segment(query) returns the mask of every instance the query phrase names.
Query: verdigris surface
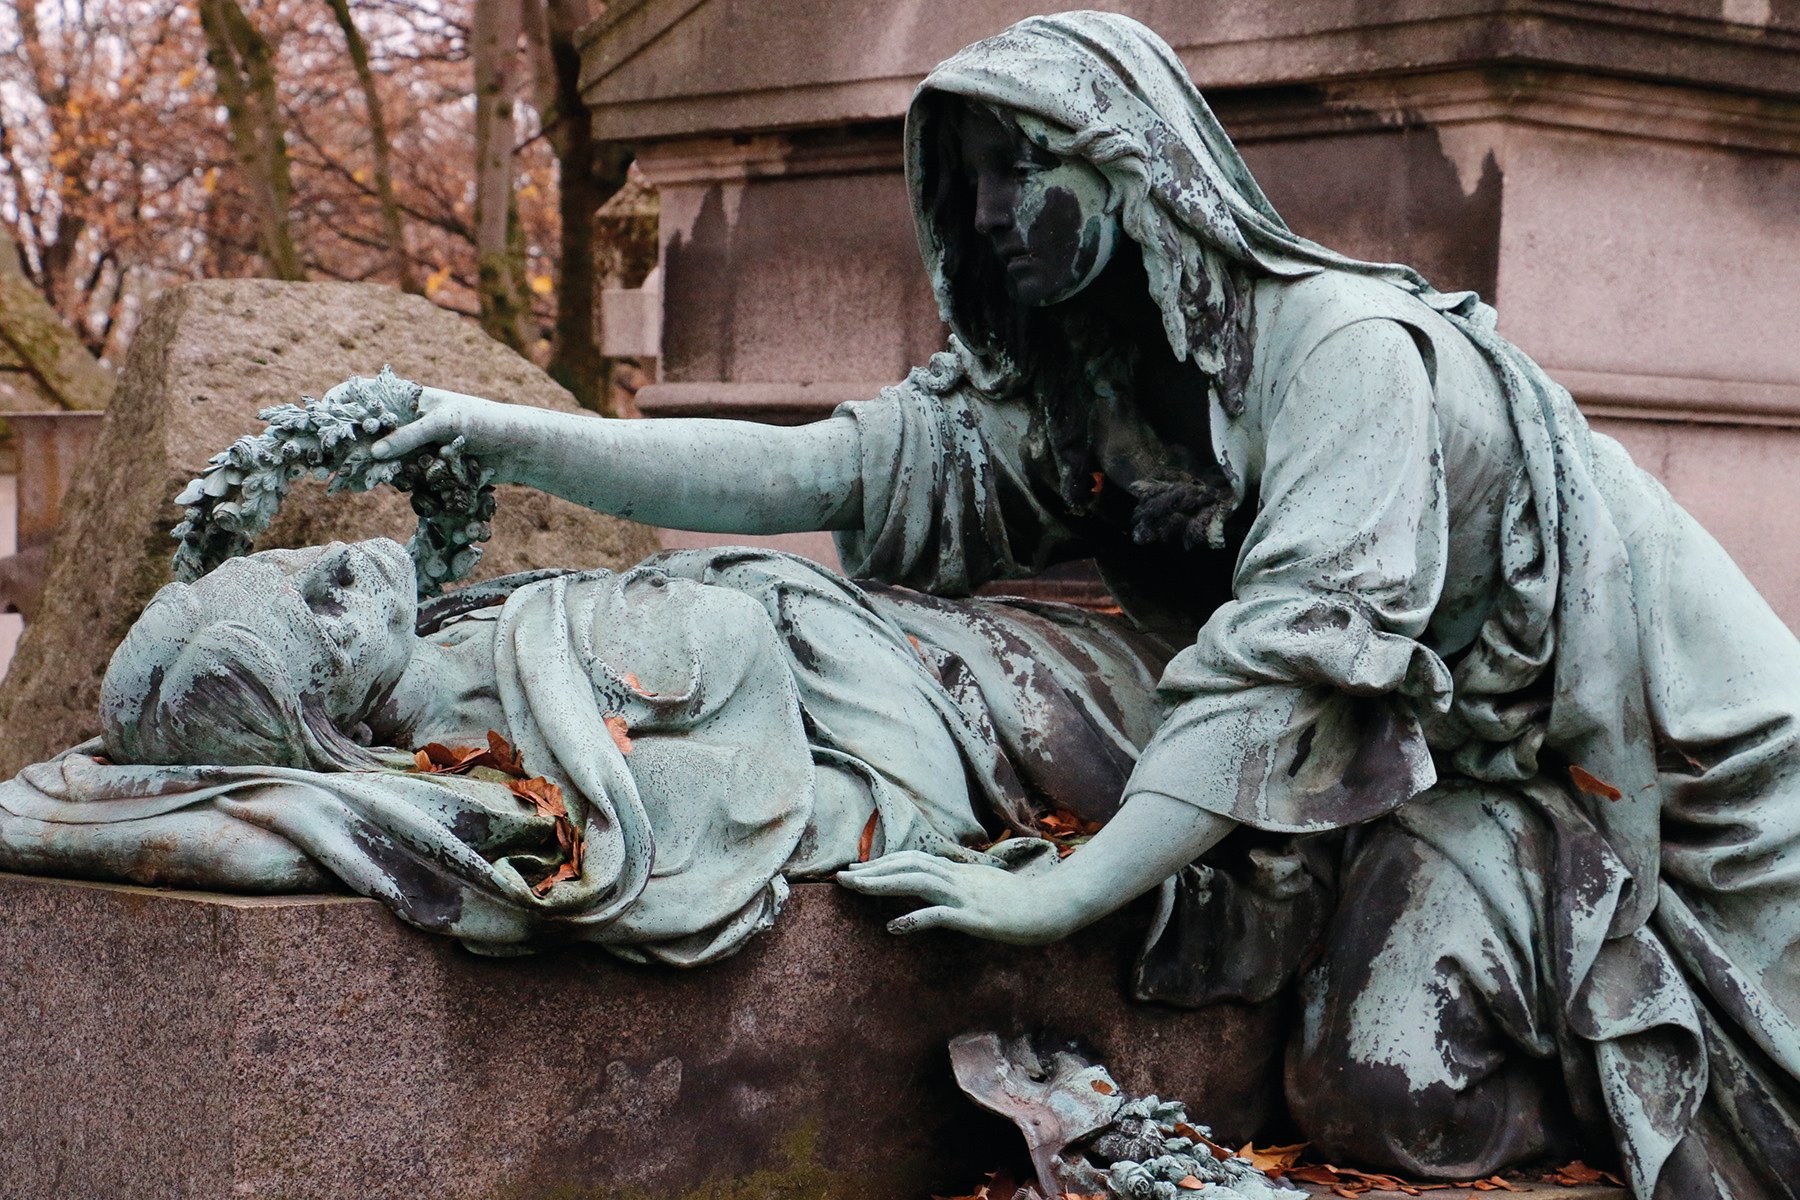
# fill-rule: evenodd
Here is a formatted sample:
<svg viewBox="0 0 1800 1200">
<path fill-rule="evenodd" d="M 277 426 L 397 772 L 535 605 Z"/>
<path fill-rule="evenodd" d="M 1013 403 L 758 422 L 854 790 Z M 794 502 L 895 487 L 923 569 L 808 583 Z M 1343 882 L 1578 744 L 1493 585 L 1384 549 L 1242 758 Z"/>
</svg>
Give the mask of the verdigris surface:
<svg viewBox="0 0 1800 1200">
<path fill-rule="evenodd" d="M 998 601 L 952 609 L 904 591 L 863 590 L 798 557 L 751 550 L 665 553 L 630 571 L 539 572 L 476 585 L 419 609 L 412 560 L 396 542 L 381 540 L 235 558 L 191 584 L 168 584 L 147 607 L 113 658 L 102 687 L 102 736 L 0 785 L 0 865 L 12 869 L 259 892 L 349 888 L 387 903 L 406 920 L 489 954 L 515 953 L 563 941 L 593 941 L 625 957 L 690 967 L 726 956 L 777 917 L 791 876 L 819 877 L 867 855 L 914 849 L 967 862 L 1040 869 L 1056 856 L 1033 832 L 1051 800 L 1101 819 L 1117 802 L 1126 762 L 1163 716 L 1152 686 L 1161 659 L 1120 621 L 1075 610 L 1043 612 Z M 1106 739 L 1107 754 L 1079 778 L 1047 775 L 1070 736 Z M 471 747 L 421 759 L 392 747 Z M 982 852 L 1002 832 L 1023 834 Z"/>
<path fill-rule="evenodd" d="M 947 929 L 1018 943 L 1056 939 L 1156 887 L 1163 905 L 1134 984 L 1139 995 L 1186 1005 L 1299 991 L 1286 1066 L 1292 1116 L 1324 1153 L 1409 1174 L 1465 1178 L 1610 1142 L 1639 1198 L 1786 1198 L 1800 1175 L 1800 755 L 1800 647 L 1716 544 L 1613 441 L 1591 432 L 1565 391 L 1495 331 L 1495 313 L 1471 293 L 1441 294 L 1407 267 L 1351 261 L 1290 232 L 1267 202 L 1171 50 L 1143 25 L 1110 14 L 1034 18 L 956 54 L 921 85 L 908 118 L 908 176 L 923 254 L 954 337 L 949 349 L 896 387 L 800 430 L 714 422 L 595 422 L 425 389 L 413 420 L 371 448 L 382 459 L 459 444 L 499 481 L 520 483 L 655 525 L 755 533 L 831 528 L 860 589 L 768 556 L 672 558 L 657 573 L 750 599 L 693 623 L 629 624 L 634 575 L 529 584 L 499 608 L 545 633 L 528 644 L 575 683 L 531 718 L 583 732 L 580 743 L 515 731 L 533 769 L 562 772 L 596 813 L 579 879 L 552 885 L 615 919 L 635 877 L 657 883 L 654 845 L 687 862 L 681 827 L 633 839 L 630 797 L 648 794 L 648 761 L 615 762 L 597 733 L 610 713 L 643 723 L 721 663 L 755 660 L 705 688 L 788 721 L 794 763 L 811 759 L 822 867 L 847 863 L 860 813 L 930 812 L 927 844 L 886 837 L 841 877 L 857 891 L 923 900 L 894 930 Z M 1028 827 L 1004 796 L 1009 777 L 1027 804 L 1107 821 L 1089 843 L 1048 869 L 1010 871 L 976 853 L 979 797 L 998 823 Z M 962 599 L 976 586 L 1084 556 L 1098 561 L 1131 624 Z M 447 927 L 477 944 L 512 944 L 538 900 L 499 837 L 457 860 L 507 880 L 506 920 Z M 302 727 L 405 743 L 406 722 L 383 732 L 370 679 L 334 702 L 299 688 Z M 671 657 L 686 666 L 627 695 L 605 638 L 631 628 L 634 654 L 696 631 Z M 699 961 L 761 920 L 752 902 L 675 937 L 675 960 Z M 92 768 L 67 757 L 5 793 L 36 796 Z M 792 597 L 823 594 L 846 622 L 808 632 Z M 942 735 L 950 709 L 988 718 L 992 739 Z M 943 770 L 928 782 L 880 767 L 882 753 Z M 134 649 L 136 696 L 167 687 Z M 460 836 L 424 857 L 445 864 L 475 842 Z M 757 821 L 736 817 L 719 831 L 734 849 Z M 474 692 L 445 682 L 418 711 Z M 767 780 L 743 793 L 781 807 Z"/>
<path fill-rule="evenodd" d="M 301 405 L 284 404 L 261 411 L 268 428 L 263 434 L 241 437 L 209 463 L 175 500 L 186 507 L 186 517 L 172 532 L 179 545 L 174 558 L 175 578 L 189 583 L 231 557 L 249 553 L 257 537 L 268 530 L 293 481 L 308 475 L 327 482 L 327 492 L 367 491 L 386 483 L 408 493 L 420 522 L 406 549 L 416 564 L 420 595 L 431 596 L 468 575 L 478 561 L 496 509 L 490 473 L 465 454 L 456 440 L 405 460 L 376 460 L 369 449 L 381 436 L 417 418 L 421 387 L 384 368 L 379 377 L 357 380 L 330 402 L 306 398 Z"/>
<path fill-rule="evenodd" d="M 1197 1124 L 1180 1101 L 1126 1094 L 1103 1065 L 1092 1062 L 1075 1048 L 1034 1044 L 1029 1035 L 1006 1040 L 991 1032 L 963 1034 L 950 1042 L 952 1068 L 959 1085 L 977 1104 L 1014 1122 L 1025 1137 L 1036 1182 L 1016 1192 L 1015 1200 L 1111 1194 L 1125 1200 L 1280 1200 L 1300 1194 L 1291 1184 L 1273 1182 L 1262 1170 L 1213 1141 L 1211 1129 Z"/>
</svg>

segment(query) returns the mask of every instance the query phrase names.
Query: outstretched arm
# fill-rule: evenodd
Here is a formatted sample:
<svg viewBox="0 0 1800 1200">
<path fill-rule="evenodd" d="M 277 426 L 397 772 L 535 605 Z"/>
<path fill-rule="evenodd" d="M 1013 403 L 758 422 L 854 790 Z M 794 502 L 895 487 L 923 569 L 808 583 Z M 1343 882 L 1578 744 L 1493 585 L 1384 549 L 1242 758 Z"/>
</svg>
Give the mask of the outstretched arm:
<svg viewBox="0 0 1800 1200">
<path fill-rule="evenodd" d="M 499 482 L 524 484 L 599 511 L 658 526 L 708 532 L 759 534 L 856 528 L 861 522 L 857 425 L 849 418 L 832 418 L 797 428 L 708 419 L 618 420 L 495 402 L 426 386 L 420 399 L 421 418 L 395 431 L 374 447 L 377 457 L 392 458 L 463 436 L 469 453 L 496 471 Z"/>
<path fill-rule="evenodd" d="M 1220 841 L 1237 826 L 1232 820 L 1163 795 L 1149 792 L 1133 795 L 1093 839 L 1048 871 L 1038 875 L 1015 875 L 992 866 L 960 863 L 917 851 L 901 852 L 849 867 L 837 877 L 843 885 L 865 894 L 921 897 L 929 906 L 891 921 L 889 931 L 902 934 L 930 928 L 951 929 L 992 940 L 1021 944 L 1039 944 L 1058 940 L 1110 913 L 1170 877 Z"/>
</svg>

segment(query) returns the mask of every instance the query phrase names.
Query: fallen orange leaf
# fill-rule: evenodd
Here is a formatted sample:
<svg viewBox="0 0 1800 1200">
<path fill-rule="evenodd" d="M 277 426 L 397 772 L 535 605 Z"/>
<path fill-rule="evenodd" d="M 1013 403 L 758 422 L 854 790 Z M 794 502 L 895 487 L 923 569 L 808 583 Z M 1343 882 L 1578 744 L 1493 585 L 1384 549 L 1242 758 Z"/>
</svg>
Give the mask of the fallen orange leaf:
<svg viewBox="0 0 1800 1200">
<path fill-rule="evenodd" d="M 1038 818 L 1039 827 L 1050 837 L 1092 836 L 1100 830 L 1100 823 L 1084 820 L 1075 814 L 1066 810 L 1056 810 Z"/>
<path fill-rule="evenodd" d="M 872 812 L 859 837 L 857 862 L 866 862 L 870 861 L 875 833 L 879 823 L 879 809 Z"/>
<path fill-rule="evenodd" d="M 1595 1168 L 1578 1159 L 1554 1170 L 1545 1177 L 1546 1181 L 1570 1187 L 1608 1182 L 1616 1186 L 1623 1186 L 1623 1181 L 1613 1173 Z"/>
<path fill-rule="evenodd" d="M 652 697 L 659 694 L 645 689 L 636 673 L 628 672 L 622 676 L 624 682 L 635 691 L 641 695 L 648 697 Z"/>
<path fill-rule="evenodd" d="M 578 872 L 571 862 L 565 861 L 559 865 L 556 869 L 537 883 L 533 888 L 534 893 L 539 896 L 545 895 L 559 882 L 577 877 Z"/>
<path fill-rule="evenodd" d="M 621 714 L 607 714 L 604 718 L 604 722 L 614 742 L 621 754 L 628 755 L 632 752 L 632 741 L 628 735 L 629 727 L 625 718 Z"/>
<path fill-rule="evenodd" d="M 1579 766 L 1570 765 L 1569 774 L 1577 789 L 1584 793 L 1611 801 L 1620 801 L 1624 794 L 1616 787 L 1598 778 Z"/>
<path fill-rule="evenodd" d="M 448 747 L 440 743 L 431 743 L 414 752 L 415 770 L 422 773 L 443 774 L 462 774 L 478 766 L 490 765 L 488 749 L 463 746 Z"/>
<path fill-rule="evenodd" d="M 1175 1187 L 1183 1189 L 1192 1190 L 1199 1190 L 1205 1188 L 1206 1184 L 1193 1175 L 1187 1175 L 1176 1181 Z"/>
<path fill-rule="evenodd" d="M 1299 1143 L 1283 1146 L 1269 1146 L 1258 1148 L 1251 1144 L 1247 1144 L 1237 1151 L 1237 1156 L 1247 1160 L 1257 1169 L 1269 1175 L 1278 1177 L 1295 1163 L 1310 1143 Z"/>
<path fill-rule="evenodd" d="M 539 815 L 554 818 L 567 818 L 568 813 L 560 787 L 548 779 L 540 776 L 528 779 L 510 781 L 508 786 L 514 795 L 534 808 Z"/>
<path fill-rule="evenodd" d="M 527 775 L 521 756 L 514 746 L 496 731 L 490 730 L 487 734 L 489 757 L 494 768 L 516 778 L 523 778 Z"/>
</svg>

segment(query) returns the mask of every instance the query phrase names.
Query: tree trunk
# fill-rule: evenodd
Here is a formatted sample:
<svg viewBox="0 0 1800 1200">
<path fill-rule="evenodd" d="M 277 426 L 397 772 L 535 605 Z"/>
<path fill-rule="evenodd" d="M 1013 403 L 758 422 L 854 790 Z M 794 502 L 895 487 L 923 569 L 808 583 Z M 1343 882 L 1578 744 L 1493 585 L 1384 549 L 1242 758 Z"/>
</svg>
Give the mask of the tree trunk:
<svg viewBox="0 0 1800 1200">
<path fill-rule="evenodd" d="M 625 147 L 595 140 L 591 115 L 580 96 L 580 55 L 573 38 L 587 14 L 579 0 L 526 0 L 543 6 L 546 21 L 545 52 L 538 62 L 550 75 L 538 81 L 546 128 L 558 158 L 560 235 L 556 317 L 548 372 L 586 407 L 613 416 L 610 361 L 601 355 L 596 333 L 598 294 L 595 227 L 597 210 L 623 186 L 632 156 Z"/>
<path fill-rule="evenodd" d="M 291 173 L 279 103 L 272 48 L 234 0 L 199 0 L 198 9 L 207 45 L 207 58 L 214 71 L 219 98 L 226 110 L 234 154 L 245 173 L 264 257 L 272 276 L 282 280 L 300 280 L 306 278 L 288 220 L 292 194 Z"/>
<path fill-rule="evenodd" d="M 470 31 L 476 107 L 476 244 L 478 259 L 478 288 L 483 328 L 492 336 L 522 353 L 526 345 L 523 327 L 525 283 L 511 235 L 514 206 L 514 98 L 517 92 L 522 0 L 474 0 Z"/>
<path fill-rule="evenodd" d="M 391 147 L 383 106 L 371 67 L 366 43 L 352 18 L 348 0 L 327 0 L 343 33 L 350 57 L 363 93 L 370 126 L 375 182 L 385 233 L 390 249 L 390 261 L 397 283 L 404 292 L 423 294 L 406 246 L 404 229 L 392 182 Z"/>
<path fill-rule="evenodd" d="M 73 308 L 69 278 L 86 221 L 71 211 L 71 205 L 57 204 L 52 212 L 37 211 L 31 216 L 40 223 L 37 241 L 38 258 L 36 283 L 51 306 L 61 313 Z M 53 143 L 59 147 L 69 144 L 64 132 L 69 94 L 67 77 L 59 77 L 44 47 L 34 0 L 14 0 L 13 7 L 22 49 L 36 96 L 46 111 L 53 130 Z M 86 181 L 77 172 L 63 172 L 60 186 L 85 199 Z M 22 179 L 20 201 L 24 205 Z M 16 171 L 16 164 L 7 164 Z"/>
<path fill-rule="evenodd" d="M 105 409 L 113 391 L 112 375 L 88 352 L 79 336 L 67 326 L 22 271 L 16 246 L 8 233 L 0 227 L 0 353 L 18 364 L 52 403 L 69 410 Z"/>
</svg>

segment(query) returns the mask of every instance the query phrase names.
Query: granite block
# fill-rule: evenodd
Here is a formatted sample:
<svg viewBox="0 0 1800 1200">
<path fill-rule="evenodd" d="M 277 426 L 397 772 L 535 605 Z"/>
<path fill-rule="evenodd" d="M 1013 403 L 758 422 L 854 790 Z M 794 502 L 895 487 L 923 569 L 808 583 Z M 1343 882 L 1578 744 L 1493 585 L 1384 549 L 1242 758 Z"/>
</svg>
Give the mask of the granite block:
<svg viewBox="0 0 1800 1200">
<path fill-rule="evenodd" d="M 603 1200 L 775 1196 L 909 1200 L 962 1189 L 1016 1154 L 1017 1134 L 965 1101 L 953 1087 L 944 1043 L 976 1027 L 1082 1035 L 1128 1088 L 1182 1097 L 1225 1138 L 1248 1137 L 1274 1103 L 1279 1046 L 1273 1009 L 1229 1006 L 1185 1013 L 1124 1002 L 1122 983 L 1147 917 L 1139 905 L 1056 947 L 1001 948 L 946 933 L 899 939 L 883 931 L 884 906 L 825 884 L 799 884 L 777 926 L 727 963 L 693 972 L 635 966 L 587 948 L 488 960 L 404 926 L 373 901 L 325 896 L 254 898 L 0 875 L 0 1093 L 0 1194 L 211 1200 L 413 1196 L 445 1200 Z"/>
</svg>

